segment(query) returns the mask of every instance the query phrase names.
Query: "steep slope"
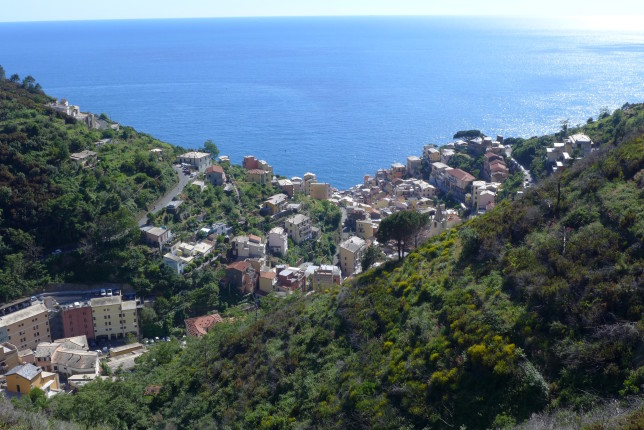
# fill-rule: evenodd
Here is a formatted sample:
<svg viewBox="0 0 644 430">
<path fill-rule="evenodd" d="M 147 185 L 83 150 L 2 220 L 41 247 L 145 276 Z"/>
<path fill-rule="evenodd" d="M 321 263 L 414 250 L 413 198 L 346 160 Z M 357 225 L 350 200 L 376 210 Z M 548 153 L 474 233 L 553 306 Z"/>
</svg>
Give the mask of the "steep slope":
<svg viewBox="0 0 644 430">
<path fill-rule="evenodd" d="M 112 247 L 121 247 L 135 237 L 126 233 L 136 233 L 134 216 L 177 181 L 169 161 L 158 161 L 148 150 L 157 147 L 164 148 L 172 161 L 175 148 L 126 127 L 117 132 L 93 130 L 46 106 L 51 99 L 39 91 L 30 90 L 7 80 L 0 80 L 0 302 L 30 293 L 61 273 L 77 270 L 102 259 L 109 267 L 111 259 L 97 257 Z M 97 151 L 99 160 L 94 168 L 82 169 L 70 159 L 70 153 L 86 150 Z M 45 261 L 46 254 L 57 248 L 80 251 L 57 261 Z M 112 138 L 112 142 L 98 148 L 93 144 L 103 138 Z"/>
<path fill-rule="evenodd" d="M 486 428 L 510 425 L 548 407 L 590 407 L 599 399 L 638 394 L 644 379 L 643 311 L 644 234 L 644 133 L 633 120 L 613 142 L 513 201 L 505 201 L 493 211 L 427 242 L 400 263 L 389 263 L 337 289 L 307 296 L 265 299 L 258 314 L 241 315 L 233 322 L 219 325 L 205 338 L 190 342 L 184 350 L 176 342 L 159 345 L 141 359 L 137 371 L 117 382 L 91 384 L 80 390 L 80 395 L 59 397 L 50 408 L 59 418 L 88 423 L 101 422 L 117 427 L 145 428 L 173 424 L 181 428 L 227 427 L 232 428 Z M 620 124 L 641 116 L 642 105 L 620 112 Z M 143 397 L 146 384 L 162 385 L 159 396 Z"/>
</svg>

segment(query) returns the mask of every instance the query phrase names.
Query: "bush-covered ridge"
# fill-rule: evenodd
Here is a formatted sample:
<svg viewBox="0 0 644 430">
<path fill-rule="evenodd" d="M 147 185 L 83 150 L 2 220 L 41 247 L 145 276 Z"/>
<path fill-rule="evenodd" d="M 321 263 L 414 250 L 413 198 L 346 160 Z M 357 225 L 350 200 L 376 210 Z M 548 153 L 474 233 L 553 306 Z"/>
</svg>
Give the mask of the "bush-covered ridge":
<svg viewBox="0 0 644 430">
<path fill-rule="evenodd" d="M 164 343 L 142 358 L 136 371 L 119 382 L 89 385 L 76 396 L 60 397 L 50 406 L 58 418 L 141 428 L 158 426 L 162 421 L 183 428 L 222 427 L 239 428 L 459 428 L 501 427 L 517 423 L 546 408 L 590 408 L 599 399 L 641 394 L 644 372 L 642 333 L 644 212 L 644 144 L 642 132 L 635 126 L 611 144 L 525 193 L 523 198 L 503 202 L 493 211 L 425 243 L 400 263 L 390 263 L 368 272 L 341 288 L 307 297 L 267 298 L 257 317 L 253 314 L 219 326 L 203 339 L 193 341 L 183 350 L 175 343 Z M 161 395 L 147 399 L 140 396 L 147 384 L 162 384 Z M 94 403 L 106 405 L 93 416 L 78 414 Z"/>
</svg>

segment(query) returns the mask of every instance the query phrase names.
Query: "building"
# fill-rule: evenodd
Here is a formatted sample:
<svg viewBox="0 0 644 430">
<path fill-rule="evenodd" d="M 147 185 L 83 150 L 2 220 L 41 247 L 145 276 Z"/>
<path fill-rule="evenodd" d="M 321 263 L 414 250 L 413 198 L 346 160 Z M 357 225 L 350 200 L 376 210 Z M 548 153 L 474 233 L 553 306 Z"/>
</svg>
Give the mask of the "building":
<svg viewBox="0 0 644 430">
<path fill-rule="evenodd" d="M 310 190 L 311 184 L 316 183 L 317 183 L 317 178 L 315 174 L 310 172 L 308 172 L 304 174 L 302 184 L 302 191 L 306 192 L 305 193 L 305 194 L 310 195 Z"/>
<path fill-rule="evenodd" d="M 454 169 L 447 170 L 445 174 L 449 190 L 462 200 L 472 183 L 476 179 L 472 175 L 460 169 L 454 168 Z"/>
<path fill-rule="evenodd" d="M 237 259 L 254 258 L 262 258 L 266 256 L 266 245 L 262 242 L 260 237 L 253 235 L 246 236 L 237 236 L 231 241 L 233 257 Z"/>
<path fill-rule="evenodd" d="M 318 266 L 309 266 L 306 273 L 309 284 L 312 289 L 318 289 L 334 285 L 340 285 L 342 281 L 342 275 L 339 267 L 330 265 L 322 265 Z"/>
<path fill-rule="evenodd" d="M 145 226 L 140 228 L 144 235 L 145 242 L 150 245 L 160 248 L 173 237 L 171 231 L 172 230 L 161 227 Z"/>
<path fill-rule="evenodd" d="M 8 342 L 4 342 L 0 344 L 0 374 L 3 374 L 21 363 L 20 357 L 18 353 L 18 349 L 12 344 Z"/>
<path fill-rule="evenodd" d="M 276 290 L 282 292 L 292 292 L 298 290 L 305 291 L 306 283 L 306 277 L 304 271 L 294 267 L 278 266 L 276 271 L 277 275 L 277 283 Z"/>
<path fill-rule="evenodd" d="M 417 175 L 420 172 L 422 164 L 422 160 L 419 157 L 415 156 L 408 156 L 406 160 L 406 170 L 408 175 L 413 176 Z"/>
<path fill-rule="evenodd" d="M 96 152 L 87 150 L 85 150 L 80 152 L 71 154 L 70 157 L 71 160 L 83 168 L 87 168 L 95 166 L 98 160 Z"/>
<path fill-rule="evenodd" d="M 436 162 L 440 162 L 441 158 L 441 156 L 440 151 L 434 146 L 436 145 L 425 145 L 423 148 L 423 158 L 427 160 L 430 163 Z"/>
<path fill-rule="evenodd" d="M 79 336 L 77 337 L 62 339 L 49 343 L 41 343 L 36 350 L 36 364 L 40 367 L 47 371 L 52 371 L 67 377 L 74 375 L 86 375 L 95 376 L 99 374 L 99 360 L 97 351 L 89 351 L 86 336 Z"/>
<path fill-rule="evenodd" d="M 192 337 L 201 337 L 208 333 L 216 324 L 223 322 L 222 317 L 217 313 L 209 315 L 201 316 L 187 319 L 184 321 L 185 325 L 186 334 Z"/>
<path fill-rule="evenodd" d="M 48 317 L 48 309 L 42 304 L 35 304 L 4 316 L 0 317 L 0 342 L 9 342 L 14 345 L 20 350 L 29 349 L 35 350 L 37 346 L 40 342 L 47 342 L 51 340 L 51 336 Z"/>
<path fill-rule="evenodd" d="M 202 172 L 212 165 L 212 159 L 211 154 L 202 152 L 198 152 L 192 151 L 193 152 L 188 152 L 181 155 L 177 158 L 178 162 L 180 163 L 189 165 L 192 169 Z"/>
<path fill-rule="evenodd" d="M 245 156 L 242 162 L 242 167 L 247 170 L 259 169 L 259 160 L 255 157 L 251 155 L 246 155 L 248 156 Z"/>
<path fill-rule="evenodd" d="M 277 277 L 276 279 L 277 274 L 275 270 L 261 270 L 259 277 L 259 289 L 262 293 L 267 294 L 271 293 L 276 289 L 277 283 Z"/>
<path fill-rule="evenodd" d="M 255 271 L 248 261 L 240 261 L 229 264 L 226 268 L 226 276 L 224 280 L 224 285 L 235 288 L 245 293 L 253 292 L 257 283 L 257 276 Z"/>
<path fill-rule="evenodd" d="M 223 169 L 220 165 L 210 165 L 206 170 L 206 175 L 205 173 L 206 178 L 212 185 L 219 186 L 223 185 L 226 181 L 226 176 Z"/>
<path fill-rule="evenodd" d="M 252 183 L 256 183 L 260 185 L 270 184 L 271 178 L 269 172 L 265 170 L 257 169 L 250 169 L 252 170 L 247 170 L 246 175 L 246 180 Z"/>
<path fill-rule="evenodd" d="M 274 215 L 286 209 L 286 207 L 288 204 L 288 196 L 285 194 L 277 194 L 272 196 L 264 202 L 263 207 L 267 211 L 269 215 Z"/>
<path fill-rule="evenodd" d="M 281 190 L 291 198 L 292 198 L 295 192 L 294 186 L 290 179 L 278 179 L 277 183 Z"/>
<path fill-rule="evenodd" d="M 92 309 L 89 302 L 74 302 L 73 304 L 61 306 L 61 313 L 64 337 L 69 338 L 79 336 L 86 336 L 87 339 L 94 339 L 94 326 L 93 322 Z"/>
<path fill-rule="evenodd" d="M 578 149 L 583 156 L 587 155 L 591 152 L 593 147 L 593 143 L 591 139 L 587 135 L 583 134 L 575 134 L 566 139 L 570 144 L 573 150 Z"/>
<path fill-rule="evenodd" d="M 328 183 L 319 183 L 311 183 L 309 187 L 310 191 L 310 196 L 315 199 L 320 200 L 328 200 L 332 197 L 331 189 L 331 185 Z"/>
<path fill-rule="evenodd" d="M 285 229 L 290 237 L 294 243 L 299 244 L 303 242 L 312 238 L 312 226 L 310 218 L 306 216 L 301 214 L 297 214 L 289 218 L 285 221 Z"/>
<path fill-rule="evenodd" d="M 92 298 L 90 304 L 92 308 L 92 312 L 94 324 L 94 336 L 96 340 L 105 339 L 119 339 L 124 338 L 128 334 L 134 334 L 138 339 L 139 331 L 139 326 L 137 314 L 136 300 L 122 300 L 122 296 Z"/>
<path fill-rule="evenodd" d="M 282 227 L 274 227 L 269 231 L 268 238 L 268 244 L 269 252 L 276 255 L 285 256 L 288 250 L 288 235 Z"/>
<path fill-rule="evenodd" d="M 406 169 L 406 166 L 400 163 L 393 163 L 391 166 L 391 177 L 394 178 L 402 178 L 405 173 Z"/>
<path fill-rule="evenodd" d="M 182 274 L 186 266 L 190 264 L 194 260 L 193 256 L 185 257 L 171 253 L 173 252 L 169 252 L 164 255 L 163 260 L 163 264 L 168 267 L 169 267 L 178 274 Z"/>
<path fill-rule="evenodd" d="M 361 272 L 361 261 L 366 248 L 366 241 L 358 237 L 353 236 L 340 244 L 340 265 L 343 276 L 347 277 Z"/>
<path fill-rule="evenodd" d="M 373 223 L 371 219 L 366 219 L 362 220 L 356 220 L 356 228 L 357 236 L 363 239 L 369 239 L 374 237 L 374 227 Z"/>
<path fill-rule="evenodd" d="M 272 178 L 273 174 L 273 168 L 269 163 L 264 160 L 259 160 L 257 163 L 257 168 L 261 170 L 264 170 L 268 172 L 270 177 Z"/>
<path fill-rule="evenodd" d="M 16 366 L 5 374 L 7 389 L 8 392 L 27 394 L 34 388 L 39 388 L 44 391 L 47 395 L 53 390 L 59 390 L 58 374 L 47 372 L 29 363 Z"/>
</svg>

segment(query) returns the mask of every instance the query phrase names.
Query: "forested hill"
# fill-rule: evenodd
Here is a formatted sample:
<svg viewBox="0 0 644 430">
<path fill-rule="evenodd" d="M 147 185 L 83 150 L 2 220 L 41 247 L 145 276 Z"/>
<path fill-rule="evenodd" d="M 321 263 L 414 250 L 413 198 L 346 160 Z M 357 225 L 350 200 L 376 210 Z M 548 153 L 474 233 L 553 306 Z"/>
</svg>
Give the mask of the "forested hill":
<svg viewBox="0 0 644 430">
<path fill-rule="evenodd" d="M 399 263 L 388 263 L 335 290 L 318 292 L 307 297 L 266 298 L 259 312 L 216 327 L 204 338 L 190 342 L 184 350 L 177 342 L 163 343 L 142 357 L 135 372 L 116 382 L 101 382 L 88 385 L 75 396 L 58 396 L 49 407 L 56 418 L 121 427 L 145 428 L 175 425 L 179 428 L 457 428 L 480 429 L 513 426 L 537 412 L 556 408 L 589 409 L 606 400 L 638 395 L 644 382 L 643 260 L 644 252 L 644 134 L 637 118 L 641 118 L 642 106 L 631 106 L 628 112 L 620 110 L 623 134 L 565 171 L 551 177 L 513 201 L 505 201 L 493 211 L 429 241 Z M 159 396 L 142 396 L 147 385 L 161 385 Z M 643 418 L 641 411 L 629 417 L 637 423 Z"/>
<path fill-rule="evenodd" d="M 103 255 L 139 236 L 134 217 L 177 181 L 171 165 L 175 148 L 124 126 L 119 131 L 91 129 L 75 120 L 46 106 L 52 100 L 37 87 L 0 78 L 0 302 L 28 294 L 41 287 L 67 269 L 61 268 L 44 258 L 54 249 L 77 250 L 73 255 L 77 260 L 68 267 L 79 268 L 100 260 L 113 260 Z M 99 161 L 94 168 L 83 169 L 70 159 L 70 154 L 85 150 L 97 151 Z M 153 148 L 163 148 L 168 154 L 167 161 L 159 161 L 148 151 Z M 94 143 L 102 139 L 112 140 L 97 148 Z"/>
</svg>

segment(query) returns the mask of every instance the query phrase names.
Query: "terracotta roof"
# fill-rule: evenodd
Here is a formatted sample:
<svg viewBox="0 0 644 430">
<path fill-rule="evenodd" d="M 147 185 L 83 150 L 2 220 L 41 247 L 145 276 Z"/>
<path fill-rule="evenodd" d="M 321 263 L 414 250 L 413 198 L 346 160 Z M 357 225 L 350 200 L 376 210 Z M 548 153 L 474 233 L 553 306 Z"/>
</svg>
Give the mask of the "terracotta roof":
<svg viewBox="0 0 644 430">
<path fill-rule="evenodd" d="M 464 181 L 471 181 L 475 180 L 475 177 L 468 173 L 460 169 L 456 168 L 449 170 L 447 173 L 452 176 L 453 176 L 458 179 Z"/>
<path fill-rule="evenodd" d="M 261 242 L 261 238 L 260 237 L 255 235 L 249 234 L 248 237 L 249 241 L 256 243 L 260 243 Z"/>
<path fill-rule="evenodd" d="M 262 278 L 269 279 L 273 279 L 277 276 L 276 272 L 272 271 L 262 271 L 260 273 L 260 277 Z"/>
<path fill-rule="evenodd" d="M 226 270 L 228 270 L 233 269 L 238 271 L 242 271 L 242 272 L 246 270 L 250 267 L 250 263 L 245 261 L 240 261 L 229 264 L 226 268 Z"/>
<path fill-rule="evenodd" d="M 199 337 L 205 335 L 209 330 L 213 326 L 218 323 L 223 322 L 222 317 L 217 313 L 214 314 L 187 319 L 185 321 L 186 328 L 189 334 L 193 336 Z"/>
<path fill-rule="evenodd" d="M 484 154 L 485 158 L 489 159 L 493 157 L 503 158 L 501 156 L 490 151 L 489 151 Z"/>
<path fill-rule="evenodd" d="M 210 165 L 206 170 L 207 173 L 215 172 L 218 173 L 224 173 L 223 169 L 221 166 L 217 165 Z"/>
</svg>

